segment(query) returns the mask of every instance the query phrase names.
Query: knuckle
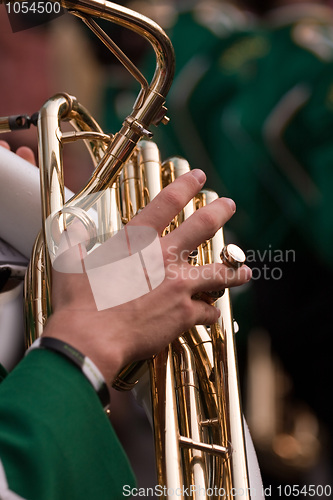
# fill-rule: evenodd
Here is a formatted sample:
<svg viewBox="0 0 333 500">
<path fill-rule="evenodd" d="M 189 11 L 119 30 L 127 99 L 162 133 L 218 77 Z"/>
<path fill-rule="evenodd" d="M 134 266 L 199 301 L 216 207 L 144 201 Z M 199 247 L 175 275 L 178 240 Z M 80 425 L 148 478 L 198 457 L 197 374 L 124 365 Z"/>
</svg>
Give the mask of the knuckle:
<svg viewBox="0 0 333 500">
<path fill-rule="evenodd" d="M 208 227 L 211 231 L 215 233 L 219 228 L 220 227 L 219 220 L 216 213 L 209 209 L 211 208 L 209 207 L 208 206 L 206 210 L 200 210 L 197 212 L 199 220 L 203 226 Z"/>
<path fill-rule="evenodd" d="M 177 246 L 167 244 L 166 245 L 164 241 L 162 241 L 161 250 L 162 248 L 162 255 L 165 263 L 167 264 L 171 262 L 175 262 L 174 263 L 178 262 L 178 250 Z"/>
<path fill-rule="evenodd" d="M 193 175 L 189 175 L 185 177 L 183 177 L 184 182 L 186 180 L 187 183 L 191 191 L 195 192 L 194 193 L 198 192 L 198 181 Z"/>
<path fill-rule="evenodd" d="M 227 198 L 220 198 L 213 203 L 215 203 L 220 206 L 220 210 L 224 212 L 227 217 L 228 218 L 229 218 L 235 213 L 236 207 L 234 201 Z"/>
<path fill-rule="evenodd" d="M 190 195 L 194 195 L 198 192 L 200 188 L 196 177 L 192 175 L 192 172 L 188 172 L 178 177 L 175 182 L 180 186 L 181 184 L 184 192 L 185 191 Z"/>
<path fill-rule="evenodd" d="M 237 276 L 239 272 L 239 270 L 229 267 L 222 265 L 220 269 L 220 273 L 222 284 L 230 286 L 237 278 Z"/>
<path fill-rule="evenodd" d="M 224 282 L 227 286 L 234 286 L 239 285 L 247 281 L 251 278 L 251 271 L 247 272 L 247 267 L 241 267 L 237 269 L 231 268 L 224 265 L 223 264 L 220 273 Z"/>
<path fill-rule="evenodd" d="M 182 316 L 184 323 L 184 328 L 192 326 L 195 324 L 195 305 L 193 300 L 189 298 L 188 299 L 183 301 L 182 306 Z"/>
<path fill-rule="evenodd" d="M 185 277 L 185 270 L 184 270 L 183 266 L 175 265 L 171 270 L 171 266 L 168 266 L 168 270 L 166 274 L 167 277 L 172 284 L 173 293 L 177 294 L 181 294 L 186 293 L 187 287 L 187 281 Z"/>
<path fill-rule="evenodd" d="M 200 323 L 198 324 L 208 325 L 212 324 L 216 321 L 216 317 L 217 315 L 215 307 L 207 304 L 204 304 L 204 306 L 201 312 L 200 317 Z"/>
<path fill-rule="evenodd" d="M 171 206 L 178 212 L 183 208 L 180 199 L 178 191 L 177 193 L 174 189 L 170 189 L 174 186 L 170 185 L 169 188 L 165 188 L 163 192 L 164 199 L 167 204 Z"/>
</svg>

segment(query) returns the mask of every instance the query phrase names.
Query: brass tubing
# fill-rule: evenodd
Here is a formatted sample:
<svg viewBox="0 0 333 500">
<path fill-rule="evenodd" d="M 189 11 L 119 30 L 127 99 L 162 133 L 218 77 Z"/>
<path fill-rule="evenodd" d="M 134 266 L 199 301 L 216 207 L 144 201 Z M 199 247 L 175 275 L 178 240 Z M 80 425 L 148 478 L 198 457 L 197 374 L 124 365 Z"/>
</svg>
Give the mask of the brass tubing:
<svg viewBox="0 0 333 500">
<path fill-rule="evenodd" d="M 152 401 L 154 402 L 152 409 L 153 411 L 155 446 L 158 484 L 166 487 L 166 491 L 171 490 L 181 492 L 177 496 L 180 500 L 184 500 L 183 489 L 185 485 L 183 471 L 181 467 L 181 453 L 179 445 L 179 429 L 177 403 L 175 389 L 175 377 L 172 351 L 171 344 L 170 346 L 160 353 L 150 362 L 151 384 Z M 169 498 L 165 494 L 163 498 Z"/>
<path fill-rule="evenodd" d="M 200 391 L 194 357 L 192 351 L 184 340 L 181 337 L 172 344 L 174 355 L 176 391 L 178 395 L 179 423 L 180 432 L 179 445 L 186 448 L 183 452 L 183 468 L 187 477 L 186 487 L 192 485 L 194 498 L 200 498 L 207 499 L 208 481 L 205 456 L 204 452 L 206 443 L 203 443 L 204 435 L 203 430 L 200 423 L 202 419 L 203 411 L 200 396 Z M 197 444 L 203 444 L 203 447 Z"/>
<path fill-rule="evenodd" d="M 174 53 L 172 45 L 169 39 L 162 28 L 154 22 L 142 15 L 127 8 L 108 1 L 85 0 L 71 1 L 61 0 L 61 5 L 68 10 L 77 11 L 88 16 L 104 19 L 120 25 L 135 32 L 140 35 L 145 37 L 151 44 L 156 54 L 156 60 L 157 64 L 154 76 L 150 86 L 153 91 L 165 97 L 170 89 L 174 74 Z"/>
</svg>

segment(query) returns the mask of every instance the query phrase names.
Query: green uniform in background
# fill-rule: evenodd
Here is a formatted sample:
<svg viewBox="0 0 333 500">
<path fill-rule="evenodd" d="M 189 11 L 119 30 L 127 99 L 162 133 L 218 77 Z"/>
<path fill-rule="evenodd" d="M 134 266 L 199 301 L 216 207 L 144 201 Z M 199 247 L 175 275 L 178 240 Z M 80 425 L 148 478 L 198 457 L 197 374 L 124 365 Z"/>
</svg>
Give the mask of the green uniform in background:
<svg viewBox="0 0 333 500">
<path fill-rule="evenodd" d="M 193 166 L 208 170 L 208 183 L 222 196 L 230 196 L 236 201 L 238 210 L 230 224 L 246 249 L 262 251 L 289 246 L 293 248 L 295 240 L 300 241 L 332 267 L 333 241 L 333 206 L 330 195 L 333 178 L 332 160 L 333 152 L 333 16 L 331 9 L 315 6 L 305 10 L 301 8 L 289 7 L 273 11 L 265 23 L 249 24 L 246 30 L 235 18 L 233 33 L 220 33 L 213 41 L 206 26 L 206 38 L 202 34 L 205 29 L 199 15 L 189 14 L 180 16 L 178 23 L 170 33 L 178 61 L 175 81 L 167 101 L 171 123 L 156 134 L 166 146 L 167 154 L 183 154 Z M 193 47 L 193 52 L 185 63 L 184 46 Z M 197 50 L 198 35 L 204 42 Z"/>
</svg>

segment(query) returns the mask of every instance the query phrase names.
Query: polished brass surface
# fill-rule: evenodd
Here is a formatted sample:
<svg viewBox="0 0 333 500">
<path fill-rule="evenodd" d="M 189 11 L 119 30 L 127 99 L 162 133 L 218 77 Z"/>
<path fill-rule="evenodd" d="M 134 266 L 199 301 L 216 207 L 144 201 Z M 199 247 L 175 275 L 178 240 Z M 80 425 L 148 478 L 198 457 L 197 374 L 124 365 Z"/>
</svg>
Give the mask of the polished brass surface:
<svg viewBox="0 0 333 500">
<path fill-rule="evenodd" d="M 220 255 L 223 263 L 224 263 L 230 267 L 237 269 L 243 265 L 245 263 L 246 259 L 244 252 L 236 245 L 232 244 L 231 244 L 224 246 Z"/>
<path fill-rule="evenodd" d="M 48 100 L 39 112 L 38 123 L 43 221 L 50 217 L 61 233 L 77 216 L 91 233 L 90 246 L 102 243 L 105 239 L 119 230 L 160 192 L 162 188 L 190 169 L 188 162 L 181 158 L 173 158 L 161 164 L 159 152 L 155 143 L 140 139 L 151 136 L 150 125 L 166 122 L 164 102 L 172 80 L 174 69 L 174 56 L 170 41 L 161 28 L 147 18 L 111 2 L 95 0 L 61 1 L 62 6 L 84 21 L 103 42 L 124 64 L 141 83 L 141 90 L 130 115 L 126 118 L 120 131 L 114 135 L 106 135 L 86 110 L 69 94 L 59 94 Z M 177 491 L 177 498 L 184 498 L 186 488 L 191 488 L 191 496 L 203 498 L 249 500 L 250 496 L 242 416 L 239 392 L 233 322 L 229 292 L 226 288 L 223 294 L 219 293 L 213 298 L 222 315 L 215 325 L 193 327 L 149 362 L 158 478 L 159 484 L 166 487 L 166 499 Z M 50 314 L 51 262 L 58 246 L 46 224 L 36 243 L 26 283 L 27 336 L 28 345 L 41 335 L 45 320 Z M 156 70 L 150 85 L 97 25 L 93 17 L 109 20 L 135 32 L 146 38 L 152 45 L 156 55 Z M 65 204 L 62 158 L 62 144 L 83 138 L 96 166 L 94 172 L 84 188 Z M 221 262 L 220 251 L 225 247 L 222 229 L 190 255 L 192 267 Z M 170 232 L 200 208 L 218 198 L 216 193 L 206 190 L 190 201 L 164 231 Z M 120 389 L 131 389 L 142 372 L 147 369 L 146 362 L 140 362 L 124 368 L 113 384 Z M 61 121 L 70 121 L 75 132 L 61 132 Z M 84 213 L 97 205 L 97 224 Z M 240 261 L 232 252 L 231 262 Z M 7 120 L 2 119 L 0 126 L 7 127 Z M 44 241 L 51 242 L 47 253 Z"/>
<path fill-rule="evenodd" d="M 11 129 L 10 128 L 8 117 L 1 117 L 0 120 L 0 133 L 3 133 L 10 132 Z"/>
</svg>

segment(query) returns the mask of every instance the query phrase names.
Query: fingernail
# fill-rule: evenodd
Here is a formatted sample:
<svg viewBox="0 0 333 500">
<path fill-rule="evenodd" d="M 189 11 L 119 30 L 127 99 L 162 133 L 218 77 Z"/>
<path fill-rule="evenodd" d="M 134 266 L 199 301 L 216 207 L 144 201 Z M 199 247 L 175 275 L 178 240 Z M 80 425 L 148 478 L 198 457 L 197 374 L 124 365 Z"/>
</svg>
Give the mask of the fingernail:
<svg viewBox="0 0 333 500">
<path fill-rule="evenodd" d="M 223 198 L 230 206 L 234 213 L 236 210 L 236 205 L 234 201 L 235 200 L 233 200 L 230 198 Z"/>
<path fill-rule="evenodd" d="M 202 184 L 204 183 L 206 179 L 206 175 L 205 174 L 202 170 L 198 169 L 193 169 L 195 170 L 191 171 L 192 175 L 197 179 L 200 184 Z"/>
</svg>

